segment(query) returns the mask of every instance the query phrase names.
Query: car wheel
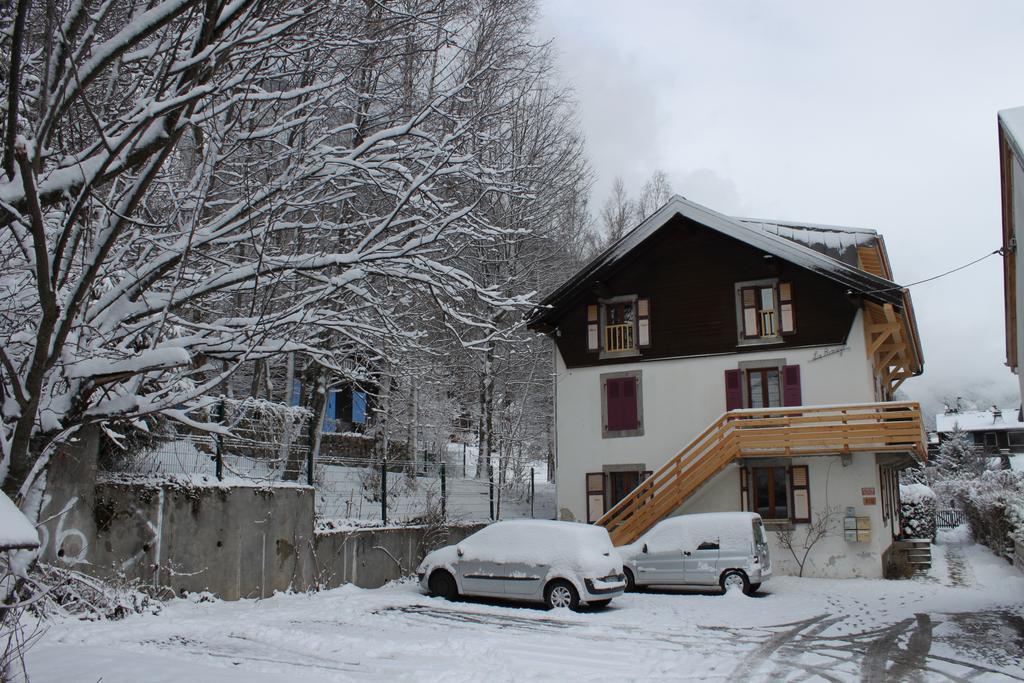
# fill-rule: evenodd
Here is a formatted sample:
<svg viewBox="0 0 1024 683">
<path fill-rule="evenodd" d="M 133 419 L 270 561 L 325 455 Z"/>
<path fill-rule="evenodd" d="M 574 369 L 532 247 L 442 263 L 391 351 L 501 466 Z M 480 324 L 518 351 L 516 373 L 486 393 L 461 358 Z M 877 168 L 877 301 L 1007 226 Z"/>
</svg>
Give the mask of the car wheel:
<svg viewBox="0 0 1024 683">
<path fill-rule="evenodd" d="M 433 595 L 442 597 L 450 601 L 457 599 L 458 593 L 456 582 L 450 573 L 444 570 L 436 570 L 431 575 L 428 584 L 430 592 Z"/>
<path fill-rule="evenodd" d="M 593 600 L 588 603 L 591 608 L 596 609 L 603 609 L 607 607 L 610 603 L 612 599 L 604 599 L 602 600 Z"/>
<path fill-rule="evenodd" d="M 750 591 L 750 584 L 748 578 L 743 572 L 736 570 L 728 570 L 721 575 L 719 583 L 724 593 L 736 589 L 740 590 L 745 594 L 749 595 Z"/>
<path fill-rule="evenodd" d="M 623 572 L 626 586 L 625 587 L 625 592 L 636 592 L 638 589 L 632 571 L 628 569 L 624 569 Z"/>
<path fill-rule="evenodd" d="M 545 591 L 545 603 L 548 609 L 567 608 L 573 611 L 578 611 L 579 607 L 579 596 L 577 591 L 573 585 L 567 581 L 560 580 L 552 582 L 548 585 Z"/>
<path fill-rule="evenodd" d="M 761 583 L 752 583 L 754 584 L 750 584 L 749 591 L 748 595 L 749 594 L 751 595 L 755 593 L 760 589 L 761 585 Z"/>
</svg>

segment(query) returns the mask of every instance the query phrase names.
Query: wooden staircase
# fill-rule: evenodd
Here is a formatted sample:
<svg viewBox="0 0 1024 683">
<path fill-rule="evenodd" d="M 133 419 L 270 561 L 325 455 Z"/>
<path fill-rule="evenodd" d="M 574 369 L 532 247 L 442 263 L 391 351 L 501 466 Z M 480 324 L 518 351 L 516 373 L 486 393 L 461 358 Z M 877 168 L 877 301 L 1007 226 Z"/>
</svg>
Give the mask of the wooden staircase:
<svg viewBox="0 0 1024 683">
<path fill-rule="evenodd" d="M 746 457 L 786 457 L 858 452 L 910 452 L 923 462 L 926 458 L 926 439 L 919 404 L 910 402 L 888 402 L 867 404 L 736 410 L 724 414 L 596 522 L 607 528 L 615 546 L 630 543 L 677 508 L 699 488 L 735 459 Z"/>
</svg>

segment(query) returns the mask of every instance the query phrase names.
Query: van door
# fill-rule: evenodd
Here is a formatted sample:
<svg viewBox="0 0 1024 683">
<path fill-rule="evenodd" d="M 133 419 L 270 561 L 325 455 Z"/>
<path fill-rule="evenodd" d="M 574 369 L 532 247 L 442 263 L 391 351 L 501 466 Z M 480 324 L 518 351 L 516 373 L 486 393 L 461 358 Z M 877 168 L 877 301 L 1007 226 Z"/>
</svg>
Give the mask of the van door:
<svg viewBox="0 0 1024 683">
<path fill-rule="evenodd" d="M 669 585 L 683 583 L 683 555 L 677 544 L 667 545 L 662 543 L 648 547 L 648 552 L 640 552 L 636 562 L 638 573 L 637 582 L 644 585 Z"/>
<path fill-rule="evenodd" d="M 695 585 L 718 585 L 718 567 L 720 551 L 719 539 L 716 537 L 704 539 L 695 547 L 690 549 L 684 548 L 683 557 L 684 580 L 686 584 Z"/>
<path fill-rule="evenodd" d="M 459 561 L 458 568 L 464 592 L 468 594 L 500 596 L 505 594 L 507 569 L 502 563 L 474 560 L 469 561 Z"/>
</svg>

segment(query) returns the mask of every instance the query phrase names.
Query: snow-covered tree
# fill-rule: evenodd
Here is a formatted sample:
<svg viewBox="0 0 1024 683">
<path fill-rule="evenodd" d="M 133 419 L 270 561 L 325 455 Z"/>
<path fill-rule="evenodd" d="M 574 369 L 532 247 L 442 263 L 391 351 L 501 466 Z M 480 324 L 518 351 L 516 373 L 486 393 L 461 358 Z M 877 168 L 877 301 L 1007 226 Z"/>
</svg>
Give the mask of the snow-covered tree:
<svg viewBox="0 0 1024 683">
<path fill-rule="evenodd" d="M 959 477 L 976 477 L 987 469 L 987 459 L 982 449 L 975 445 L 971 434 L 962 430 L 959 425 L 955 425 L 953 430 L 942 442 L 934 459 L 935 477 L 941 480 Z"/>
</svg>

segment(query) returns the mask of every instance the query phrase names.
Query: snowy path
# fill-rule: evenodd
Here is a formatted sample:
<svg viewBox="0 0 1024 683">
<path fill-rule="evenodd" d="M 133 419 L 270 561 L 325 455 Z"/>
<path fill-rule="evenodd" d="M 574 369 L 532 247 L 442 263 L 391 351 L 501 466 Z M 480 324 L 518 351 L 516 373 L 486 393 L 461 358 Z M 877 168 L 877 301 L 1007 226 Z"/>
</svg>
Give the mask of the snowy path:
<svg viewBox="0 0 1024 683">
<path fill-rule="evenodd" d="M 921 681 L 1024 680 L 1024 576 L 978 546 L 957 547 L 972 577 L 969 585 L 951 585 L 945 546 L 937 546 L 937 566 L 931 576 L 912 581 L 828 580 L 776 577 L 759 598 L 693 593 L 628 594 L 603 611 L 574 614 L 477 601 L 452 603 L 423 596 L 414 583 L 397 584 L 373 591 L 348 587 L 316 595 L 288 595 L 262 601 L 195 603 L 175 600 L 160 616 L 134 617 L 121 622 L 92 624 L 73 622 L 55 625 L 29 655 L 33 681 L 94 680 L 117 681 L 283 681 L 400 680 L 431 681 L 588 679 L 593 680 L 748 680 Z"/>
</svg>

